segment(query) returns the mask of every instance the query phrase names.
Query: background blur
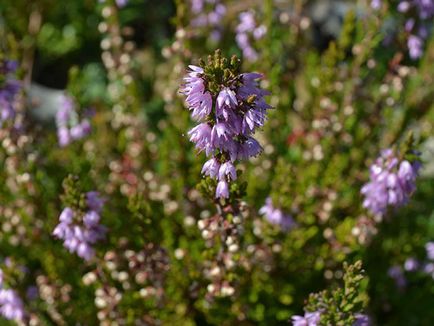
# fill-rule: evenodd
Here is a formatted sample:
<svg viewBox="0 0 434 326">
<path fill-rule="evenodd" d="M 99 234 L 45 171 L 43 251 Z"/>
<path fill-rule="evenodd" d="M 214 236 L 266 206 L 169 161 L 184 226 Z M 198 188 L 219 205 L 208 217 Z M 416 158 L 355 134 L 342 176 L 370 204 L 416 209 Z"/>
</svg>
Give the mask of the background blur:
<svg viewBox="0 0 434 326">
<path fill-rule="evenodd" d="M 363 261 L 364 276 L 356 295 L 364 313 L 369 315 L 373 325 L 434 325 L 434 255 L 427 251 L 427 244 L 434 240 L 434 76 L 434 1 L 409 1 L 203 0 L 133 0 L 125 1 L 104 0 L 2 0 L 0 4 L 0 57 L 18 61 L 16 77 L 24 86 L 16 101 L 20 128 L 5 126 L 0 135 L 0 265 L 10 286 L 22 296 L 28 317 L 23 323 L 33 325 L 252 325 L 287 325 L 293 315 L 302 315 L 308 295 L 326 289 L 342 288 L 343 262 Z M 218 214 L 212 198 L 207 197 L 201 170 L 206 155 L 197 153 L 186 135 L 193 123 L 179 90 L 188 65 L 197 63 L 219 48 L 227 56 L 235 54 L 243 60 L 243 72 L 258 71 L 266 76 L 260 85 L 272 93 L 266 100 L 275 108 L 257 137 L 264 149 L 259 157 L 240 163 L 239 214 L 242 222 L 237 229 L 237 250 L 226 255 L 224 243 L 205 226 Z M 415 191 L 408 204 L 378 218 L 364 208 L 360 187 L 369 181 L 369 167 L 386 147 L 401 150 L 407 145 L 421 152 L 422 167 Z M 108 227 L 107 239 L 96 246 L 96 258 L 88 263 L 70 253 L 51 234 L 67 201 L 65 182 L 69 174 L 78 178 L 81 191 L 97 190 L 107 199 L 100 222 Z M 80 118 L 90 112 L 92 129 L 88 136 L 63 148 L 57 142 L 55 117 L 65 94 L 73 98 Z M 289 231 L 269 222 L 258 212 L 268 196 L 278 208 L 294 217 L 297 227 Z M 242 12 L 254 16 L 254 33 L 244 37 L 240 30 Z M 409 145 L 409 133 L 415 141 Z"/>
</svg>

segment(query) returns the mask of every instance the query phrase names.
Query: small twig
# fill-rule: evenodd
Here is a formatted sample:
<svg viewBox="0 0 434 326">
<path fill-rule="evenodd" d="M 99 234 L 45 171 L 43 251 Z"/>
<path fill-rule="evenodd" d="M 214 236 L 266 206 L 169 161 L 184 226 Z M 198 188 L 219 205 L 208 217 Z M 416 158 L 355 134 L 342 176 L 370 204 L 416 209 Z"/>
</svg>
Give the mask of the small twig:
<svg viewBox="0 0 434 326">
<path fill-rule="evenodd" d="M 32 73 L 34 62 L 35 47 L 36 41 L 36 37 L 40 30 L 42 21 L 42 16 L 40 12 L 36 9 L 30 14 L 28 28 L 28 33 L 31 37 L 31 40 L 28 45 L 24 48 L 23 53 L 23 67 L 26 72 L 26 75 L 24 79 L 24 83 L 26 87 L 30 86 L 32 78 Z"/>
</svg>

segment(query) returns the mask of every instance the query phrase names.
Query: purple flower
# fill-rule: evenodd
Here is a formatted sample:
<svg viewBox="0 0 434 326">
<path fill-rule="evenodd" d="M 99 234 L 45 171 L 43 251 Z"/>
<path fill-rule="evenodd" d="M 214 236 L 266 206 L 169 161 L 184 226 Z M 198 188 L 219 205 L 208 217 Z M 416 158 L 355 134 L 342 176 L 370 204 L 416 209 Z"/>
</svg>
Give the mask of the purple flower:
<svg viewBox="0 0 434 326">
<path fill-rule="evenodd" d="M 221 22 L 226 14 L 226 6 L 222 4 L 222 0 L 190 0 L 191 10 L 193 16 L 190 22 L 191 27 L 195 28 L 195 32 L 199 28 L 203 29 L 203 35 L 210 35 L 211 40 L 217 42 L 221 39 L 222 31 Z"/>
<path fill-rule="evenodd" d="M 421 19 L 426 20 L 432 18 L 434 15 L 434 1 L 432 0 L 412 0 L 413 4 L 416 8 Z"/>
<path fill-rule="evenodd" d="M 59 224 L 54 228 L 53 235 L 58 238 L 64 240 L 64 247 L 68 249 L 71 253 L 75 252 L 80 257 L 86 260 L 90 260 L 96 254 L 92 246 L 97 242 L 105 238 L 106 228 L 99 224 L 100 220 L 100 213 L 104 204 L 104 200 L 100 198 L 98 192 L 92 191 L 86 193 L 87 205 L 89 210 L 85 212 L 83 216 L 79 217 L 71 208 L 67 207 L 63 210 L 59 218 Z"/>
<path fill-rule="evenodd" d="M 423 265 L 423 270 L 425 273 L 433 275 L 434 271 L 434 263 L 428 263 Z"/>
<path fill-rule="evenodd" d="M 370 326 L 371 324 L 371 322 L 369 316 L 364 314 L 358 313 L 359 314 L 355 314 L 356 321 L 354 322 L 352 326 Z"/>
<path fill-rule="evenodd" d="M 224 180 L 222 180 L 218 182 L 216 190 L 216 198 L 229 198 L 229 188 L 228 183 Z"/>
<path fill-rule="evenodd" d="M 115 1 L 117 6 L 120 8 L 122 8 L 128 4 L 128 0 L 117 0 Z M 99 0 L 99 3 L 105 3 L 106 0 Z"/>
<path fill-rule="evenodd" d="M 214 10 L 209 13 L 208 16 L 208 21 L 211 26 L 213 26 L 217 27 L 226 13 L 226 8 L 223 4 L 219 3 L 217 3 L 219 1 L 214 1 L 218 4 L 216 4 Z"/>
<path fill-rule="evenodd" d="M 420 58 L 423 54 L 423 42 L 421 38 L 415 35 L 410 35 L 408 39 L 407 43 L 409 50 L 409 54 L 412 59 L 416 59 Z"/>
<path fill-rule="evenodd" d="M 246 11 L 248 12 L 243 12 L 239 14 L 239 18 L 240 22 L 239 24 L 236 28 L 236 32 L 239 33 L 251 32 L 255 29 L 256 25 L 254 15 L 254 13 L 250 11 Z"/>
<path fill-rule="evenodd" d="M 409 0 L 407 1 L 400 1 L 397 7 L 398 11 L 407 16 L 407 19 L 405 23 L 405 31 L 411 35 L 408 36 L 407 45 L 409 50 L 409 54 L 412 59 L 419 59 L 423 54 L 424 41 L 429 37 L 428 28 L 434 17 L 434 0 Z"/>
<path fill-rule="evenodd" d="M 257 109 L 253 109 L 246 112 L 245 113 L 242 123 L 242 129 L 245 133 L 249 133 L 253 131 L 254 129 L 258 127 L 262 127 L 265 121 L 266 115 L 266 114 L 265 110 Z"/>
<path fill-rule="evenodd" d="M 230 109 L 232 109 L 236 107 L 238 103 L 237 102 L 236 96 L 234 91 L 233 91 L 228 88 L 223 88 L 219 93 L 217 99 L 217 104 L 216 108 L 217 116 L 219 116 L 223 115 L 226 120 L 227 118 L 227 111 L 225 111 L 225 108 Z"/>
<path fill-rule="evenodd" d="M 404 13 L 405 13 L 409 10 L 411 6 L 409 1 L 402 1 L 398 4 L 397 9 L 398 11 Z"/>
<path fill-rule="evenodd" d="M 0 289 L 0 314 L 5 318 L 9 320 L 22 321 L 25 315 L 23 303 L 21 299 L 15 291 L 11 289 Z"/>
<path fill-rule="evenodd" d="M 220 166 L 219 172 L 218 174 L 219 180 L 225 180 L 227 175 L 231 180 L 236 180 L 237 176 L 236 170 L 233 164 L 229 161 L 227 161 Z"/>
<path fill-rule="evenodd" d="M 259 56 L 257 52 L 252 48 L 254 47 L 247 47 L 243 49 L 243 53 L 244 55 L 248 60 L 253 62 L 258 60 Z"/>
<path fill-rule="evenodd" d="M 3 272 L 0 268 L 0 315 L 9 320 L 22 321 L 25 315 L 24 307 L 23 303 L 21 299 L 15 291 L 11 289 L 4 289 L 4 281 Z M 5 259 L 5 264 L 8 265 L 8 264 Z"/>
<path fill-rule="evenodd" d="M 212 98 L 209 92 L 205 92 L 205 93 L 199 95 L 197 99 L 197 104 L 195 108 L 193 105 L 193 110 L 192 115 L 193 117 L 198 119 L 202 119 L 211 113 L 212 107 Z"/>
<path fill-rule="evenodd" d="M 60 221 L 65 223 L 68 224 L 72 223 L 73 217 L 74 217 L 74 213 L 72 209 L 68 207 L 66 207 L 62 212 L 59 217 L 59 219 Z"/>
<path fill-rule="evenodd" d="M 405 31 L 409 33 L 412 31 L 415 25 L 416 24 L 415 19 L 411 18 L 407 20 L 404 26 Z"/>
<path fill-rule="evenodd" d="M 419 268 L 420 264 L 418 260 L 412 257 L 408 258 L 407 258 L 404 264 L 404 267 L 405 271 L 413 272 L 417 270 Z"/>
<path fill-rule="evenodd" d="M 26 290 L 26 298 L 29 300 L 36 300 L 39 296 L 39 292 L 38 287 L 33 285 L 34 286 L 29 286 Z"/>
<path fill-rule="evenodd" d="M 203 9 L 204 5 L 204 0 L 191 0 L 191 8 L 193 13 L 196 14 L 200 13 Z"/>
<path fill-rule="evenodd" d="M 56 114 L 56 120 L 57 124 L 63 126 L 67 126 L 69 122 L 70 118 L 70 117 L 74 112 L 74 104 L 73 99 L 65 95 L 63 95 L 61 99 L 61 106 L 58 110 Z"/>
<path fill-rule="evenodd" d="M 228 124 L 224 122 L 217 122 L 213 127 L 211 133 L 211 143 L 216 147 L 218 147 L 227 142 L 233 137 L 233 134 Z"/>
<path fill-rule="evenodd" d="M 82 122 L 74 126 L 70 129 L 70 135 L 72 139 L 77 140 L 78 140 L 85 137 L 86 135 L 90 133 L 90 124 L 88 120 L 83 120 Z"/>
<path fill-rule="evenodd" d="M 318 312 L 305 312 L 305 316 L 294 316 L 290 319 L 292 319 L 293 326 L 315 326 L 319 325 L 321 314 L 321 313 L 317 311 Z"/>
<path fill-rule="evenodd" d="M 268 93 L 260 88 L 257 80 L 263 78 L 261 74 L 253 73 L 241 74 L 235 77 L 231 77 L 229 81 L 213 87 L 213 91 L 207 89 L 210 82 L 202 67 L 190 65 L 187 74 L 184 78 L 184 83 L 179 91 L 186 96 L 186 103 L 192 112 L 192 117 L 202 123 L 196 126 L 188 132 L 189 138 L 199 151 L 205 151 L 207 156 L 213 156 L 204 165 L 202 169 L 203 174 L 219 180 L 216 191 L 216 198 L 229 196 L 229 187 L 227 183 L 237 178 L 234 162 L 238 159 L 242 160 L 258 155 L 262 149 L 260 145 L 252 136 L 257 128 L 262 127 L 266 119 L 267 110 L 271 108 L 263 99 Z"/>
<path fill-rule="evenodd" d="M 259 56 L 257 52 L 253 47 L 250 40 L 252 39 L 258 40 L 264 37 L 266 33 L 267 29 L 264 25 L 257 26 L 255 21 L 254 12 L 250 11 L 246 11 L 239 14 L 239 23 L 236 28 L 236 36 L 235 38 L 238 46 L 242 51 L 244 56 L 247 60 L 252 62 L 257 60 Z"/>
<path fill-rule="evenodd" d="M 262 150 L 262 148 L 255 138 L 249 137 L 243 143 L 239 144 L 237 158 L 241 160 L 244 159 L 248 159 L 249 157 L 253 157 L 258 155 Z"/>
<path fill-rule="evenodd" d="M 434 16 L 434 1 L 430 0 L 410 0 L 406 1 L 400 1 L 397 8 L 400 12 L 405 13 L 409 12 L 413 8 L 417 15 L 420 20 L 428 20 Z"/>
<path fill-rule="evenodd" d="M 375 10 L 379 10 L 381 8 L 382 4 L 382 0 L 372 0 L 371 3 L 371 8 Z"/>
<path fill-rule="evenodd" d="M 237 43 L 238 47 L 242 48 L 242 49 L 246 48 L 250 46 L 249 41 L 248 35 L 244 33 L 241 33 L 236 35 L 235 39 Z"/>
<path fill-rule="evenodd" d="M 428 259 L 430 260 L 434 260 L 434 242 L 429 242 L 427 243 L 426 243 L 425 247 Z"/>
<path fill-rule="evenodd" d="M 12 120 L 15 116 L 16 112 L 14 106 L 15 99 L 17 95 L 21 89 L 21 83 L 16 79 L 15 75 L 17 68 L 17 63 L 13 61 L 5 59 L 0 59 L 0 128 L 6 120 Z"/>
<path fill-rule="evenodd" d="M 260 26 L 254 29 L 253 33 L 253 37 L 257 40 L 258 40 L 264 37 L 267 31 L 267 27 L 266 29 L 265 25 L 260 25 Z"/>
<path fill-rule="evenodd" d="M 128 4 L 128 0 L 116 0 L 116 3 L 118 7 L 122 8 Z"/>
<path fill-rule="evenodd" d="M 216 158 L 212 158 L 206 162 L 203 166 L 201 173 L 205 175 L 209 176 L 212 178 L 216 178 L 218 175 L 220 167 L 220 165 L 217 159 Z"/>
<path fill-rule="evenodd" d="M 203 73 L 202 69 L 198 67 L 194 66 L 190 66 L 191 71 L 184 79 L 186 82 L 186 86 L 182 90 L 183 93 L 187 95 L 186 101 L 189 107 L 189 109 L 193 111 L 192 114 L 193 117 L 199 120 L 203 120 L 207 115 L 209 115 L 212 109 L 212 98 L 210 93 L 205 91 L 205 87 L 202 79 L 198 75 L 199 73 Z"/>
<path fill-rule="evenodd" d="M 224 152 L 228 154 L 231 161 L 234 162 L 239 158 L 240 158 L 238 154 L 239 148 L 242 145 L 238 142 L 233 140 L 234 139 L 229 139 L 228 141 L 220 144 L 220 149 Z M 245 158 L 248 159 L 248 157 Z"/>
<path fill-rule="evenodd" d="M 93 227 L 98 225 L 100 219 L 100 215 L 95 211 L 90 211 L 86 213 L 85 214 L 83 217 L 83 221 L 85 226 L 89 228 Z"/>
<path fill-rule="evenodd" d="M 60 146 L 62 147 L 66 146 L 71 142 L 71 138 L 69 130 L 67 127 L 62 126 L 58 128 L 57 133 L 58 141 Z"/>
<path fill-rule="evenodd" d="M 200 150 L 201 151 L 205 150 L 207 156 L 212 152 L 211 129 L 211 128 L 208 123 L 203 123 L 191 129 L 188 133 L 190 136 L 190 141 L 196 143 L 196 148 Z"/>
<path fill-rule="evenodd" d="M 86 195 L 87 204 L 91 210 L 95 211 L 98 213 L 100 213 L 104 205 L 105 201 L 106 200 L 99 196 L 101 195 L 96 191 L 89 191 L 91 192 L 87 192 Z"/>
<path fill-rule="evenodd" d="M 389 268 L 388 273 L 388 274 L 395 282 L 398 287 L 398 288 L 402 288 L 406 286 L 407 282 L 401 267 L 397 265 Z"/>
<path fill-rule="evenodd" d="M 405 205 L 416 188 L 415 183 L 420 165 L 418 161 L 411 163 L 405 160 L 399 162 L 392 150 L 389 149 L 382 152 L 380 157 L 376 161 L 370 168 L 370 181 L 362 187 L 361 192 L 364 196 L 363 206 L 376 215 L 385 215 L 389 206 L 398 207 Z"/>
<path fill-rule="evenodd" d="M 271 197 L 268 197 L 265 202 L 265 205 L 259 210 L 259 214 L 264 215 L 265 217 L 270 223 L 278 225 L 282 227 L 283 229 L 288 230 L 293 229 L 296 225 L 296 224 L 291 215 L 286 214 L 281 211 L 281 210 L 274 207 Z"/>
<path fill-rule="evenodd" d="M 56 114 L 57 135 L 59 144 L 62 148 L 68 145 L 74 140 L 78 140 L 83 138 L 88 135 L 91 131 L 91 127 L 90 123 L 88 119 L 84 119 L 79 122 L 78 119 L 78 115 L 75 109 L 74 100 L 70 97 L 63 95 L 61 101 L 61 105 Z"/>
</svg>

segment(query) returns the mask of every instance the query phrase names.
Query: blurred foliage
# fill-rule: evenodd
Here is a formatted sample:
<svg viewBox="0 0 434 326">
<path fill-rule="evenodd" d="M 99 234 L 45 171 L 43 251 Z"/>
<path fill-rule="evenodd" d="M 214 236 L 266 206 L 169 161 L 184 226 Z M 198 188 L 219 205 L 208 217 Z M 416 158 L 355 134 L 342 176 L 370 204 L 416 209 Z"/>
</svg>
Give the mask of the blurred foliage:
<svg viewBox="0 0 434 326">
<path fill-rule="evenodd" d="M 398 1 L 384 1 L 383 10 L 373 11 L 368 1 L 342 2 L 344 15 L 336 38 L 320 44 L 314 16 L 316 1 L 223 1 L 227 12 L 219 24 L 221 40 L 212 40 L 210 26 L 197 27 L 190 24 L 194 15 L 190 1 L 130 0 L 126 7 L 118 8 L 115 1 L 3 0 L 0 5 L 1 54 L 20 60 L 20 73 L 26 87 L 17 101 L 25 121 L 22 134 L 13 128 L 0 129 L 0 231 L 1 265 L 9 285 L 20 293 L 30 317 L 45 325 L 113 325 L 103 321 L 129 325 L 286 325 L 292 315 L 301 313 L 309 294 L 338 286 L 344 277 L 343 264 L 362 260 L 367 278 L 354 294 L 368 303 L 366 311 L 377 325 L 433 325 L 434 282 L 432 273 L 406 271 L 407 286 L 399 288 L 388 274 L 390 266 L 402 266 L 410 256 L 426 262 L 425 244 L 434 239 L 434 175 L 423 172 L 410 203 L 380 221 L 363 209 L 360 187 L 369 180 L 369 166 L 384 148 L 403 145 L 410 131 L 421 145 L 433 143 L 434 32 L 426 43 L 423 57 L 419 60 L 409 59 L 399 13 L 394 9 Z M 252 9 L 267 27 L 266 35 L 256 43 L 261 58 L 255 62 L 244 61 L 242 71 L 257 71 L 266 74 L 262 86 L 271 91 L 269 102 L 274 108 L 258 138 L 265 151 L 260 156 L 237 166 L 242 173 L 233 190 L 232 211 L 221 213 L 212 196 L 213 181 L 200 176 L 204 155 L 198 155 L 186 135 L 193 123 L 178 91 L 188 64 L 195 64 L 218 48 L 226 55 L 242 54 L 235 41 L 239 12 Z M 68 251 L 51 235 L 62 209 L 62 182 L 70 174 L 80 179 L 82 192 L 98 190 L 107 200 L 100 222 L 109 228 L 107 240 L 97 245 L 97 258 L 87 263 Z M 60 149 L 54 131 L 32 120 L 32 109 L 25 97 L 31 82 L 58 89 L 67 89 L 80 105 L 80 110 L 90 107 L 95 110 L 90 137 Z M 230 255 L 234 265 L 218 280 L 234 289 L 232 295 L 211 297 L 209 293 L 216 265 L 223 271 L 225 242 L 218 238 L 212 239 L 199 224 L 221 214 L 230 222 L 239 219 L 238 250 Z M 298 227 L 287 233 L 257 214 L 267 197 L 296 220 Z M 142 254 L 153 259 L 147 266 L 131 267 L 132 256 Z M 15 276 L 4 261 L 8 257 L 27 271 Z M 28 286 L 37 285 L 40 295 L 32 300 L 25 297 Z M 423 153 L 425 167 L 432 164 L 433 153 Z M 145 282 L 138 281 L 140 272 L 146 272 Z M 393 33 L 383 26 L 392 21 Z M 392 35 L 395 39 L 386 45 L 384 40 Z"/>
</svg>

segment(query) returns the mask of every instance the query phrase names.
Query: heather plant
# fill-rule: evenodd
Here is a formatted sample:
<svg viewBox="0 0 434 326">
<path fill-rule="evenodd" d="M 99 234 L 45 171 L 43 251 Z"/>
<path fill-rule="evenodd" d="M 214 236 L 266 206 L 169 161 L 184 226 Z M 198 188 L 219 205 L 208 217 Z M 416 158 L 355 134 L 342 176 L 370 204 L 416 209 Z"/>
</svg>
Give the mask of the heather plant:
<svg viewBox="0 0 434 326">
<path fill-rule="evenodd" d="M 98 1 L 4 0 L 0 6 L 0 324 L 41 325 L 433 325 L 434 278 L 433 151 L 434 46 L 431 1 L 340 1 L 112 0 Z"/>
<path fill-rule="evenodd" d="M 96 191 L 90 191 L 83 194 L 79 193 L 80 187 L 77 181 L 72 177 L 68 177 L 64 183 L 64 188 L 66 192 L 64 201 L 67 206 L 62 211 L 59 217 L 59 223 L 53 231 L 53 235 L 58 238 L 64 240 L 64 246 L 72 253 L 76 252 L 78 256 L 86 260 L 90 260 L 96 254 L 92 246 L 97 242 L 104 239 L 107 230 L 104 226 L 100 225 L 101 212 L 104 205 L 104 201 Z"/>
<path fill-rule="evenodd" d="M 429 37 L 430 29 L 430 25 L 434 16 L 434 3 L 430 0 L 414 0 L 410 1 L 398 1 L 392 4 L 396 6 L 396 10 L 406 17 L 402 26 L 406 33 L 406 41 L 410 57 L 415 60 L 420 58 L 423 54 L 425 40 Z M 371 7 L 376 10 L 382 9 L 382 1 L 375 0 L 371 2 Z M 402 19 L 400 19 L 398 23 L 402 24 Z"/>
<path fill-rule="evenodd" d="M 368 316 L 362 313 L 362 309 L 364 305 L 363 290 L 363 286 L 362 282 L 364 277 L 360 260 L 354 264 L 349 266 L 344 262 L 343 287 L 331 291 L 327 290 L 317 293 L 311 294 L 308 299 L 305 308 L 305 316 L 292 316 L 293 325 L 350 325 L 367 326 L 371 324 Z"/>
<path fill-rule="evenodd" d="M 84 119 L 81 121 L 78 120 L 78 116 L 76 111 L 74 107 L 75 105 L 72 98 L 68 97 L 64 95 L 61 100 L 61 106 L 56 113 L 56 121 L 58 141 L 60 146 L 67 146 L 71 141 L 78 140 L 86 136 L 90 131 L 90 123 L 88 119 Z"/>
<path fill-rule="evenodd" d="M 266 33 L 266 29 L 265 25 L 256 26 L 255 15 L 253 11 L 246 11 L 239 14 L 239 23 L 236 28 L 236 40 L 237 44 L 242 51 L 243 55 L 247 60 L 251 61 L 255 61 L 258 59 L 258 55 L 257 51 L 253 47 L 251 39 L 258 40 L 262 39 Z"/>
<path fill-rule="evenodd" d="M 265 101 L 263 97 L 269 93 L 259 88 L 257 80 L 263 76 L 256 73 L 239 73 L 240 62 L 236 57 L 232 57 L 230 61 L 220 56 L 220 52 L 216 51 L 214 58 L 209 56 L 207 64 L 201 63 L 201 67 L 190 65 L 190 71 L 185 79 L 185 84 L 181 91 L 187 96 L 186 101 L 192 113 L 192 117 L 203 122 L 188 132 L 191 141 L 196 143 L 196 148 L 200 151 L 205 151 L 206 155 L 211 158 L 204 165 L 201 172 L 205 175 L 218 180 L 215 198 L 229 198 L 229 188 L 228 181 L 233 181 L 237 179 L 237 174 L 233 163 L 238 160 L 247 159 L 258 155 L 261 151 L 261 146 L 252 136 L 257 128 L 263 126 L 266 119 L 267 110 L 271 108 Z"/>
<path fill-rule="evenodd" d="M 417 157 L 417 154 L 410 152 L 406 155 L 412 158 L 409 161 L 405 159 L 405 155 L 400 159 L 391 148 L 381 151 L 381 155 L 370 168 L 370 182 L 366 184 L 362 187 L 361 192 L 365 197 L 363 206 L 370 210 L 374 215 L 381 216 L 386 214 L 388 206 L 399 207 L 407 203 L 411 195 L 416 189 L 415 183 L 420 167 L 420 162 Z"/>
</svg>

